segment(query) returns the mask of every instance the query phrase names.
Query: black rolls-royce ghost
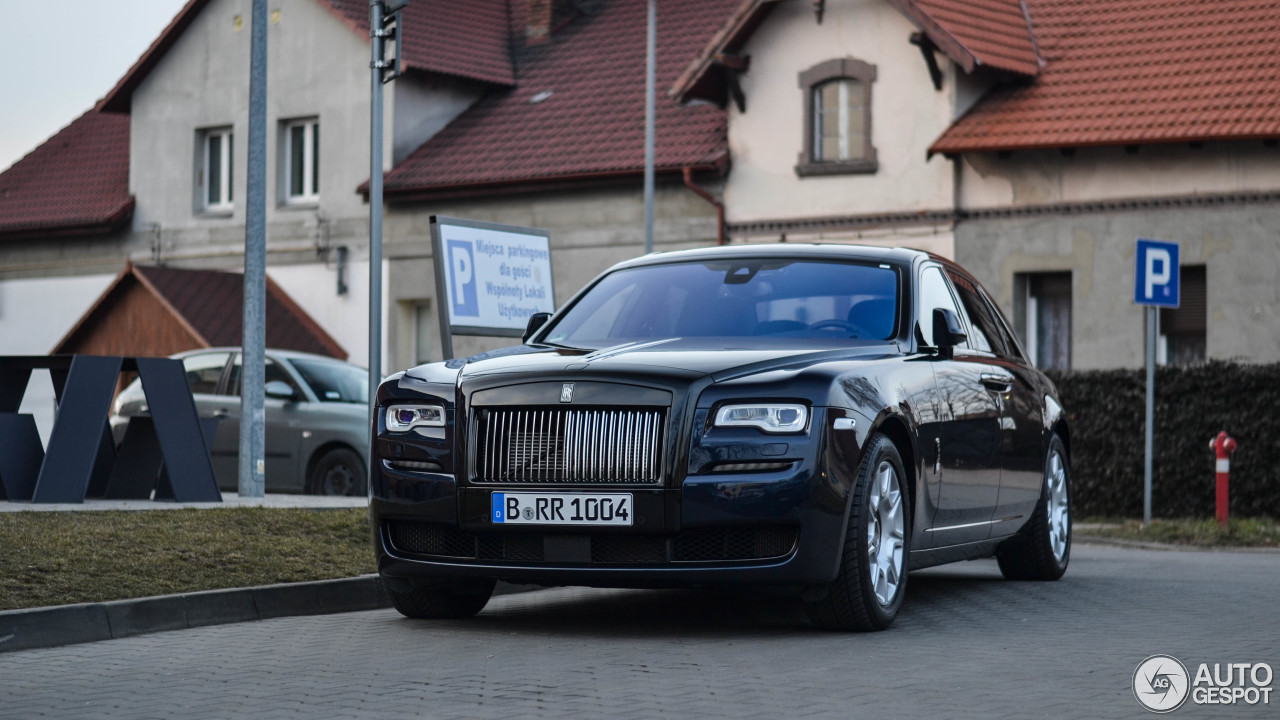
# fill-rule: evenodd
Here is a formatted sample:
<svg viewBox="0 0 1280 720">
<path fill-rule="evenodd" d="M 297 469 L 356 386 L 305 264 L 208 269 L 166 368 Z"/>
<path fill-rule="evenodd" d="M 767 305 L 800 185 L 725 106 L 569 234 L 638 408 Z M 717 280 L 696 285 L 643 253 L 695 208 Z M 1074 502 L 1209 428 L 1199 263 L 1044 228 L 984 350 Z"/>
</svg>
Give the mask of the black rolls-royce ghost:
<svg viewBox="0 0 1280 720">
<path fill-rule="evenodd" d="M 712 248 L 651 255 L 619 264 L 593 281 L 553 316 L 533 315 L 523 345 L 472 357 L 425 365 L 390 376 L 378 389 L 370 508 L 380 572 L 399 612 L 421 618 L 470 616 L 484 608 L 496 581 L 618 587 L 771 586 L 795 593 L 820 628 L 870 630 L 889 627 L 902 606 L 909 570 L 993 555 L 1008 579 L 1054 580 L 1064 575 L 1070 552 L 1068 426 L 1054 386 L 1031 365 L 996 305 L 969 273 L 943 258 L 916 251 L 847 246 L 787 244 Z"/>
</svg>

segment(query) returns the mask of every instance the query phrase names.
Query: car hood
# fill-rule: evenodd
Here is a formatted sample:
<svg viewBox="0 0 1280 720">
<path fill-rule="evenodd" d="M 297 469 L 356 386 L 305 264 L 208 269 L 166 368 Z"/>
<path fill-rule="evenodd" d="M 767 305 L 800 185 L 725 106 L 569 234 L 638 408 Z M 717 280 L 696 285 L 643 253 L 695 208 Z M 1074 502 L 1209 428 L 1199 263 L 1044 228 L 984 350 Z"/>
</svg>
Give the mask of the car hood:
<svg viewBox="0 0 1280 720">
<path fill-rule="evenodd" d="M 786 339 L 738 341 L 720 338 L 671 338 L 661 340 L 627 343 L 592 351 L 536 345 L 524 345 L 501 349 L 467 358 L 418 366 L 405 372 L 407 376 L 421 381 L 451 384 L 469 379 L 509 374 L 558 375 L 570 373 L 635 374 L 689 379 L 710 375 L 717 381 L 795 364 L 810 364 L 830 359 L 878 358 L 899 351 L 893 342 L 852 340 L 828 341 Z"/>
</svg>

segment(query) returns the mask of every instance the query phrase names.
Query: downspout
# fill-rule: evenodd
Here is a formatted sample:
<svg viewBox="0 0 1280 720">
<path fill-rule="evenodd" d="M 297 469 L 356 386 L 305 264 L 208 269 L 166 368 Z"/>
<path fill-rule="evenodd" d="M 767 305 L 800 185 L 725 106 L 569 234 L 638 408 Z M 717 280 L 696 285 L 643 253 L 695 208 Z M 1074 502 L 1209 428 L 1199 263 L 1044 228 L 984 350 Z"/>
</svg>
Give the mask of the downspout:
<svg viewBox="0 0 1280 720">
<path fill-rule="evenodd" d="M 716 199 L 710 192 L 694 183 L 692 176 L 692 167 L 683 167 L 683 177 L 685 186 L 716 208 L 717 216 L 717 245 L 726 245 L 725 224 L 725 212 L 723 202 Z"/>
</svg>

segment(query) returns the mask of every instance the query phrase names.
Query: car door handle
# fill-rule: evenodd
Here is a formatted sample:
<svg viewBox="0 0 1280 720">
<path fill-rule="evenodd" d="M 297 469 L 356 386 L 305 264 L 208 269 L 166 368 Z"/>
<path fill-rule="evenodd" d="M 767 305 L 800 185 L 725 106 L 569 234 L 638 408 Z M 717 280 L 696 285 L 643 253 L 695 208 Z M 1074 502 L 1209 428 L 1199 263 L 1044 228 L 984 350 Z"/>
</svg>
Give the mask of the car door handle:
<svg viewBox="0 0 1280 720">
<path fill-rule="evenodd" d="M 213 411 L 212 415 L 214 418 L 223 419 L 229 417 L 229 411 L 225 409 L 218 409 Z"/>
<path fill-rule="evenodd" d="M 1002 393 L 1011 391 L 1012 380 L 1009 376 L 993 374 L 985 374 L 980 377 L 981 383 L 988 389 L 995 392 Z"/>
</svg>

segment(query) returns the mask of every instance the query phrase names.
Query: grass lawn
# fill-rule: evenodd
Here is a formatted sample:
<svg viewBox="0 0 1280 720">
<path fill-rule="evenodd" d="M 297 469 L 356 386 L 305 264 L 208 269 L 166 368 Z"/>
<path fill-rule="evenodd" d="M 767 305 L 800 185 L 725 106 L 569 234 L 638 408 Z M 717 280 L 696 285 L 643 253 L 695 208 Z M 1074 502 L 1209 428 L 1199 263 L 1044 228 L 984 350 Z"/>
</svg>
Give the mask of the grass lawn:
<svg viewBox="0 0 1280 720">
<path fill-rule="evenodd" d="M 1145 528 L 1139 520 L 1122 520 L 1099 518 L 1085 519 L 1085 523 L 1103 523 L 1103 527 L 1079 531 L 1080 535 L 1107 537 L 1127 540 L 1192 546 L 1263 547 L 1280 547 L 1280 521 L 1264 518 L 1231 518 L 1227 527 L 1223 529 L 1214 519 L 1202 520 L 1178 519 L 1172 520 L 1156 519 Z"/>
<path fill-rule="evenodd" d="M 0 513 L 0 610 L 133 598 L 205 590 L 358 576 L 375 571 L 374 553 L 365 508 L 339 509 L 222 508 L 152 511 Z"/>
</svg>

